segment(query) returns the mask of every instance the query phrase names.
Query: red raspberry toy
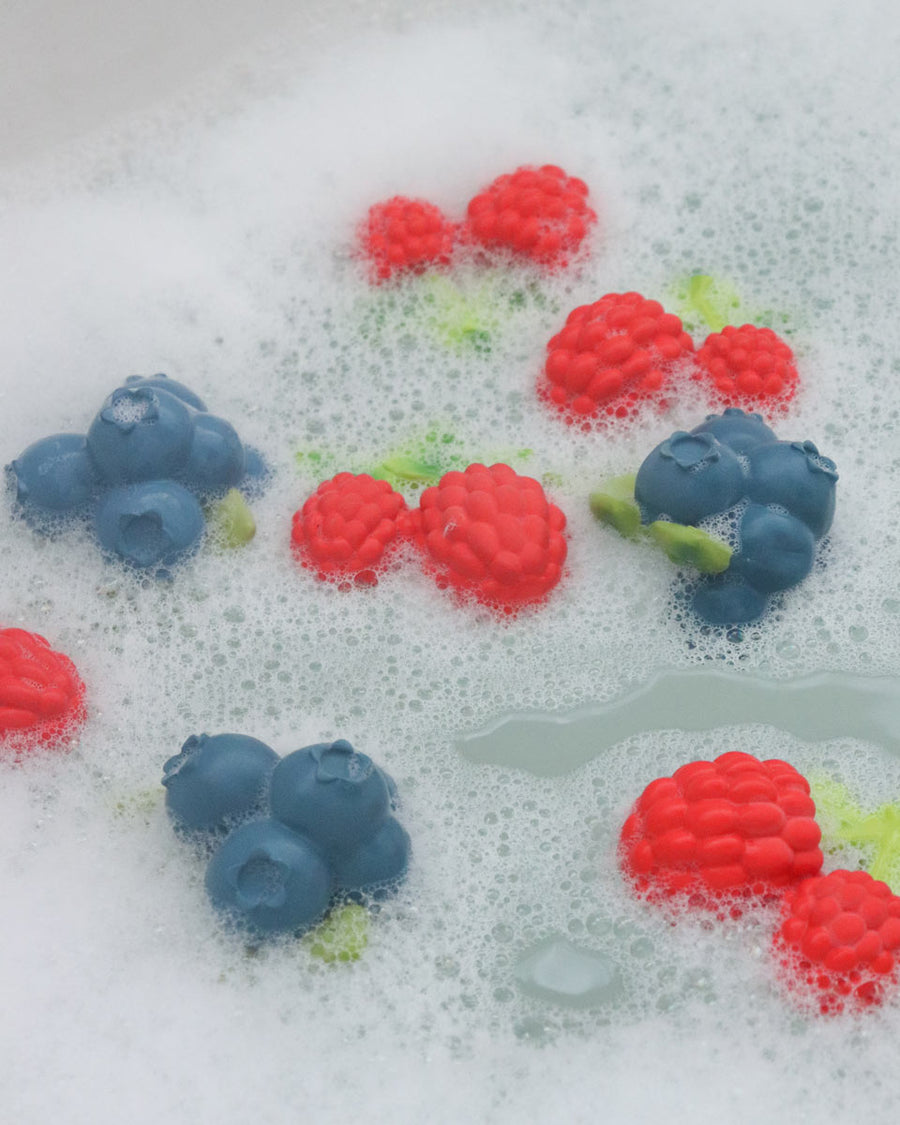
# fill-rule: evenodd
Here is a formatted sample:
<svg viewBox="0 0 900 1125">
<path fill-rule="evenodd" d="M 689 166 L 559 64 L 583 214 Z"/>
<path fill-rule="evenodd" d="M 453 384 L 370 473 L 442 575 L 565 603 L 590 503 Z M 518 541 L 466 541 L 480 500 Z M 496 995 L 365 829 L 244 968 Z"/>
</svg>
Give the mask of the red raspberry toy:
<svg viewBox="0 0 900 1125">
<path fill-rule="evenodd" d="M 360 227 L 359 236 L 364 255 L 371 261 L 376 281 L 386 281 L 396 273 L 420 271 L 430 265 L 449 263 L 455 237 L 455 227 L 436 206 L 425 201 L 396 196 L 390 200 L 371 206 L 366 220 Z"/>
<path fill-rule="evenodd" d="M 548 502 L 540 482 L 517 474 L 506 464 L 496 464 L 488 468 L 476 462 L 464 470 L 445 473 L 437 484 L 423 491 L 419 508 L 410 514 L 410 525 L 415 539 L 424 550 L 441 586 L 449 586 L 509 613 L 526 604 L 541 601 L 559 581 L 566 556 L 565 517 L 560 509 Z"/>
<path fill-rule="evenodd" d="M 406 507 L 405 499 L 384 480 L 377 480 L 367 474 L 356 475 L 342 472 L 319 485 L 316 491 L 293 516 L 291 541 L 294 549 L 303 565 L 315 570 L 321 578 L 352 578 L 359 585 L 374 585 L 377 581 L 375 570 L 383 564 L 386 550 L 397 539 Z"/>
<path fill-rule="evenodd" d="M 741 327 L 727 326 L 720 332 L 709 335 L 696 354 L 699 380 L 710 382 L 721 405 L 751 409 L 766 407 L 784 407 L 794 396 L 799 380 L 791 348 L 769 328 L 745 325 Z"/>
<path fill-rule="evenodd" d="M 576 308 L 569 315 L 563 329 L 549 341 L 544 373 L 539 382 L 538 393 L 564 413 L 568 421 L 585 423 L 628 417 L 642 401 L 652 399 L 660 401 L 671 366 L 693 352 L 693 343 L 676 315 L 665 312 L 662 305 L 635 292 L 608 294 L 595 303 Z"/>
<path fill-rule="evenodd" d="M 39 744 L 50 744 L 64 737 L 85 719 L 84 685 L 69 658 L 51 648 L 47 640 L 39 635 L 15 628 L 0 629 L 0 737 L 15 750 L 28 750 Z"/>
<path fill-rule="evenodd" d="M 744 899 L 765 896 L 819 872 L 823 859 L 819 844 L 821 835 L 808 782 L 791 765 L 779 760 L 761 761 L 744 752 L 730 752 L 710 761 L 695 761 L 681 767 L 670 777 L 658 778 L 646 788 L 623 826 L 620 843 L 620 864 L 640 895 L 657 902 L 685 896 L 692 905 L 718 910 L 724 898 Z"/>
<path fill-rule="evenodd" d="M 835 871 L 821 877 L 806 879 L 784 897 L 784 920 L 774 940 L 774 949 L 788 987 L 800 1001 L 827 1014 L 879 1004 L 889 987 L 896 987 L 900 973 L 900 898 L 885 884 L 863 871 Z"/>
<path fill-rule="evenodd" d="M 552 268 L 566 265 L 568 257 L 578 250 L 596 216 L 588 201 L 588 188 L 582 180 L 568 176 L 560 167 L 545 165 L 541 167 L 521 167 L 511 174 L 501 175 L 468 203 L 466 233 L 469 239 L 488 248 L 504 249 Z"/>
</svg>

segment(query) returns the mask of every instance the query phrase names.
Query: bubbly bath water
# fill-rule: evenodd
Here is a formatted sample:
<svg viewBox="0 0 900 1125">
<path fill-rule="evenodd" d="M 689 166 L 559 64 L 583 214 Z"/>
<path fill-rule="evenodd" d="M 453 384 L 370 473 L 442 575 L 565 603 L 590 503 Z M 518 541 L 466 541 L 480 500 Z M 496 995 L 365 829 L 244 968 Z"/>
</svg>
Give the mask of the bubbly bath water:
<svg viewBox="0 0 900 1125">
<path fill-rule="evenodd" d="M 684 1122 L 893 1121 L 899 1094 L 900 1001 L 856 1019 L 810 1020 L 792 1010 L 772 978 L 764 917 L 713 929 L 701 918 L 672 927 L 630 897 L 615 868 L 617 830 L 647 782 L 687 761 L 738 748 L 843 782 L 867 809 L 897 798 L 900 649 L 898 222 L 898 18 L 890 2 L 689 4 L 525 0 L 516 4 L 336 7 L 332 18 L 265 5 L 256 21 L 227 14 L 192 60 L 184 49 L 158 83 L 135 46 L 104 83 L 102 34 L 75 29 L 99 60 L 93 86 L 33 127 L 13 129 L 0 176 L 0 453 L 4 464 L 49 432 L 83 432 L 106 395 L 130 374 L 163 371 L 187 384 L 269 459 L 274 479 L 254 507 L 258 535 L 241 551 L 204 550 L 168 583 L 144 582 L 103 559 L 84 533 L 42 540 L 0 506 L 0 623 L 39 631 L 75 660 L 88 686 L 89 718 L 71 754 L 0 766 L 0 866 L 3 883 L 0 1101 L 10 1122 L 325 1122 Z M 594 523 L 586 496 L 599 482 L 634 469 L 656 441 L 703 416 L 695 401 L 609 434 L 571 432 L 541 406 L 533 389 L 547 342 L 573 306 L 634 288 L 673 307 L 691 274 L 712 274 L 741 294 L 743 319 L 766 319 L 792 343 L 803 383 L 778 436 L 812 440 L 839 468 L 837 517 L 818 566 L 763 622 L 725 636 L 683 623 L 672 609 L 673 567 L 661 556 Z M 372 919 L 368 948 L 358 963 L 325 965 L 294 940 L 252 949 L 222 926 L 204 896 L 202 861 L 174 837 L 162 804 L 161 767 L 191 733 L 250 733 L 283 753 L 314 742 L 346 737 L 395 776 L 415 855 L 404 889 Z M 290 515 L 323 477 L 429 444 L 465 460 L 512 460 L 518 471 L 540 477 L 569 519 L 568 573 L 545 607 L 505 622 L 443 596 L 415 566 L 400 567 L 371 588 L 343 592 L 296 568 L 289 551 Z M 373 291 L 351 252 L 354 227 L 371 203 L 398 193 L 427 198 L 458 217 L 475 191 L 520 164 L 554 162 L 588 182 L 601 222 L 581 270 L 546 278 L 522 269 L 459 275 Z M 537 714 L 575 722 L 491 746 L 505 719 Z M 476 340 L 453 330 L 474 309 Z M 39 64 L 41 30 L 25 43 Z"/>
</svg>

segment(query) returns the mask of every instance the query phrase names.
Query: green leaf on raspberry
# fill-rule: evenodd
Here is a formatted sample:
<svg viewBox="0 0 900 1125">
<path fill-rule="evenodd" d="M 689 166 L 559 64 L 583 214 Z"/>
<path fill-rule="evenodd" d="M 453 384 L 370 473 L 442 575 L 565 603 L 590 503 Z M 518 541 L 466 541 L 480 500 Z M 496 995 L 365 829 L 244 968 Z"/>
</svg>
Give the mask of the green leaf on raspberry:
<svg viewBox="0 0 900 1125">
<path fill-rule="evenodd" d="M 402 454 L 395 454 L 388 457 L 372 470 L 371 475 L 376 479 L 386 480 L 395 487 L 404 483 L 427 484 L 435 483 L 440 477 L 443 471 L 439 465 L 421 460 Z"/>
<path fill-rule="evenodd" d="M 719 281 L 708 275 L 696 274 L 676 284 L 674 292 L 677 310 L 687 330 L 695 331 L 703 325 L 713 332 L 720 332 L 727 325 L 736 323 L 740 316 L 741 300 L 735 289 L 725 282 Z"/>
<path fill-rule="evenodd" d="M 812 781 L 812 794 L 818 810 L 825 816 L 826 837 L 834 836 L 839 843 L 846 843 L 863 851 L 871 858 L 866 868 L 871 876 L 888 884 L 894 889 L 900 885 L 900 801 L 882 804 L 872 813 L 864 813 L 855 802 L 846 787 L 832 780 L 819 778 Z"/>
<path fill-rule="evenodd" d="M 734 287 L 728 282 L 703 274 L 694 274 L 676 282 L 669 290 L 670 299 L 688 332 L 697 333 L 708 329 L 712 333 L 719 333 L 728 325 L 750 324 L 759 327 L 769 327 L 786 337 L 792 335 L 791 316 L 771 308 L 752 308 L 746 305 Z"/>
</svg>

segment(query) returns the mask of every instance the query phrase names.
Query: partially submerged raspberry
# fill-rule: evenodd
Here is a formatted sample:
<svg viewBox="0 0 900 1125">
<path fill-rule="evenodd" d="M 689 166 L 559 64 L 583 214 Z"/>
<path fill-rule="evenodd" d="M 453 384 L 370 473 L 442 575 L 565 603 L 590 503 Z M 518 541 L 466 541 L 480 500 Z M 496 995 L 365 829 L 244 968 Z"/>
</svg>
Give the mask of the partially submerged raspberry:
<svg viewBox="0 0 900 1125">
<path fill-rule="evenodd" d="M 436 206 L 426 201 L 397 196 L 384 202 L 373 205 L 359 231 L 359 239 L 364 256 L 371 262 L 375 280 L 384 282 L 399 273 L 420 271 L 431 265 L 447 264 L 451 257 L 455 236 L 455 226 Z"/>
<path fill-rule="evenodd" d="M 708 384 L 721 405 L 748 409 L 783 408 L 796 394 L 799 378 L 791 349 L 772 329 L 747 324 L 740 327 L 727 326 L 720 332 L 711 334 L 696 353 L 697 379 Z"/>
<path fill-rule="evenodd" d="M 592 304 L 578 307 L 569 314 L 565 326 L 548 343 L 545 367 L 538 386 L 539 394 L 564 414 L 567 421 L 585 424 L 629 417 L 643 401 L 653 400 L 662 405 L 669 373 L 676 362 L 692 353 L 693 344 L 677 316 L 666 312 L 660 303 L 635 292 L 608 294 Z"/>
<path fill-rule="evenodd" d="M 348 472 L 342 472 L 320 485 L 293 517 L 291 538 L 293 547 L 303 565 L 315 570 L 321 578 L 349 578 L 362 585 L 373 585 L 377 581 L 376 570 L 383 566 L 387 549 L 397 539 L 406 505 L 403 497 L 384 480 L 377 480 L 367 474 L 354 475 Z"/>
<path fill-rule="evenodd" d="M 29 750 L 40 744 L 51 744 L 64 737 L 85 719 L 84 685 L 70 659 L 61 653 L 54 651 L 43 636 L 15 628 L 0 629 L 0 736 L 14 751 Z"/>
<path fill-rule="evenodd" d="M 551 164 L 538 167 L 524 166 L 509 174 L 501 175 L 468 203 L 465 236 L 486 248 L 504 250 L 552 268 L 566 265 L 570 257 L 578 251 L 589 229 L 596 221 L 596 214 L 589 204 L 587 185 L 580 179 L 569 176 L 560 168 Z"/>
<path fill-rule="evenodd" d="M 803 881 L 785 896 L 783 922 L 774 939 L 774 951 L 787 987 L 801 1004 L 826 1014 L 834 1014 L 846 1010 L 858 1010 L 881 1002 L 889 990 L 897 986 L 900 975 L 900 899 L 887 885 L 861 870 L 839 870 Z"/>
<path fill-rule="evenodd" d="M 819 872 L 823 859 L 819 844 L 821 836 L 808 781 L 789 764 L 779 760 L 762 761 L 744 752 L 729 752 L 711 761 L 695 761 L 681 767 L 670 777 L 658 778 L 646 788 L 623 826 L 620 843 L 621 867 L 640 895 L 656 902 L 680 898 L 694 905 L 719 911 L 723 901 L 762 898 Z"/>
<path fill-rule="evenodd" d="M 496 464 L 490 467 L 475 463 L 464 470 L 445 473 L 438 484 L 423 491 L 419 507 L 409 515 L 412 534 L 425 553 L 440 585 L 450 586 L 506 613 L 524 605 L 542 601 L 559 581 L 566 556 L 565 517 L 560 509 L 548 501 L 539 481 L 516 474 L 507 464 Z"/>
</svg>

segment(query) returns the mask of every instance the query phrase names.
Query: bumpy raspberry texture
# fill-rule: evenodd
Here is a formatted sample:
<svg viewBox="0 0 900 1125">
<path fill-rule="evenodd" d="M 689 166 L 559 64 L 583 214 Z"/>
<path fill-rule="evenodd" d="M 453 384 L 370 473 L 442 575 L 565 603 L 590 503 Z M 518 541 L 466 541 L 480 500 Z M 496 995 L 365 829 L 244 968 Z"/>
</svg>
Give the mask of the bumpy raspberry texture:
<svg viewBox="0 0 900 1125">
<path fill-rule="evenodd" d="M 504 250 L 551 268 L 565 266 L 581 245 L 589 229 L 597 217 L 588 200 L 588 187 L 582 180 L 569 176 L 558 166 L 546 165 L 539 167 L 521 167 L 512 173 L 500 176 L 468 203 L 465 237 L 487 248 Z"/>
<path fill-rule="evenodd" d="M 546 364 L 538 385 L 539 395 L 562 412 L 567 422 L 585 425 L 629 417 L 642 402 L 654 400 L 662 407 L 667 382 L 673 365 L 693 352 L 693 343 L 676 315 L 665 312 L 662 305 L 635 292 L 608 294 L 593 304 L 578 307 L 569 314 L 565 326 L 548 343 Z"/>
<path fill-rule="evenodd" d="M 366 474 L 355 475 L 343 472 L 322 483 L 293 516 L 291 541 L 295 552 L 303 565 L 315 570 L 320 578 L 351 579 L 360 585 L 374 585 L 377 580 L 376 571 L 385 565 L 388 548 L 397 541 L 406 509 L 405 499 L 385 481 L 377 480 Z"/>
<path fill-rule="evenodd" d="M 727 326 L 721 332 L 709 335 L 696 354 L 698 378 L 711 386 L 718 402 L 725 406 L 733 406 L 751 409 L 782 409 L 796 394 L 799 378 L 790 347 L 769 328 L 746 325 L 739 327 Z"/>
<path fill-rule="evenodd" d="M 85 719 L 84 686 L 73 663 L 64 655 L 53 650 L 46 639 L 39 635 L 15 628 L 0 629 L 0 738 L 17 753 L 33 748 L 39 744 L 53 744 L 68 734 Z"/>
<path fill-rule="evenodd" d="M 506 464 L 472 464 L 463 471 L 446 472 L 437 485 L 424 490 L 418 507 L 410 516 L 411 529 L 441 587 L 450 586 L 504 612 L 514 612 L 518 607 L 542 601 L 560 580 L 567 550 L 564 531 L 566 520 L 561 510 L 549 502 L 538 480 L 518 475 Z"/>
<path fill-rule="evenodd" d="M 449 263 L 455 238 L 455 227 L 436 206 L 425 201 L 398 196 L 387 201 L 373 205 L 359 231 L 359 238 L 363 254 L 371 263 L 374 280 L 385 281 L 400 273 L 421 271 L 429 266 Z"/>
<path fill-rule="evenodd" d="M 620 843 L 620 863 L 640 896 L 659 902 L 680 898 L 695 906 L 719 911 L 724 901 L 763 898 L 819 872 L 823 859 L 819 844 L 821 835 L 808 782 L 791 765 L 779 760 L 761 761 L 744 752 L 730 752 L 710 761 L 695 761 L 681 767 L 670 777 L 658 778 L 646 788 L 623 826 Z"/>
<path fill-rule="evenodd" d="M 890 887 L 863 871 L 838 871 L 804 881 L 785 895 L 783 922 L 774 939 L 774 952 L 787 988 L 802 1006 L 828 1014 L 857 1010 L 879 1003 L 900 981 L 900 897 L 892 893 Z"/>
</svg>

